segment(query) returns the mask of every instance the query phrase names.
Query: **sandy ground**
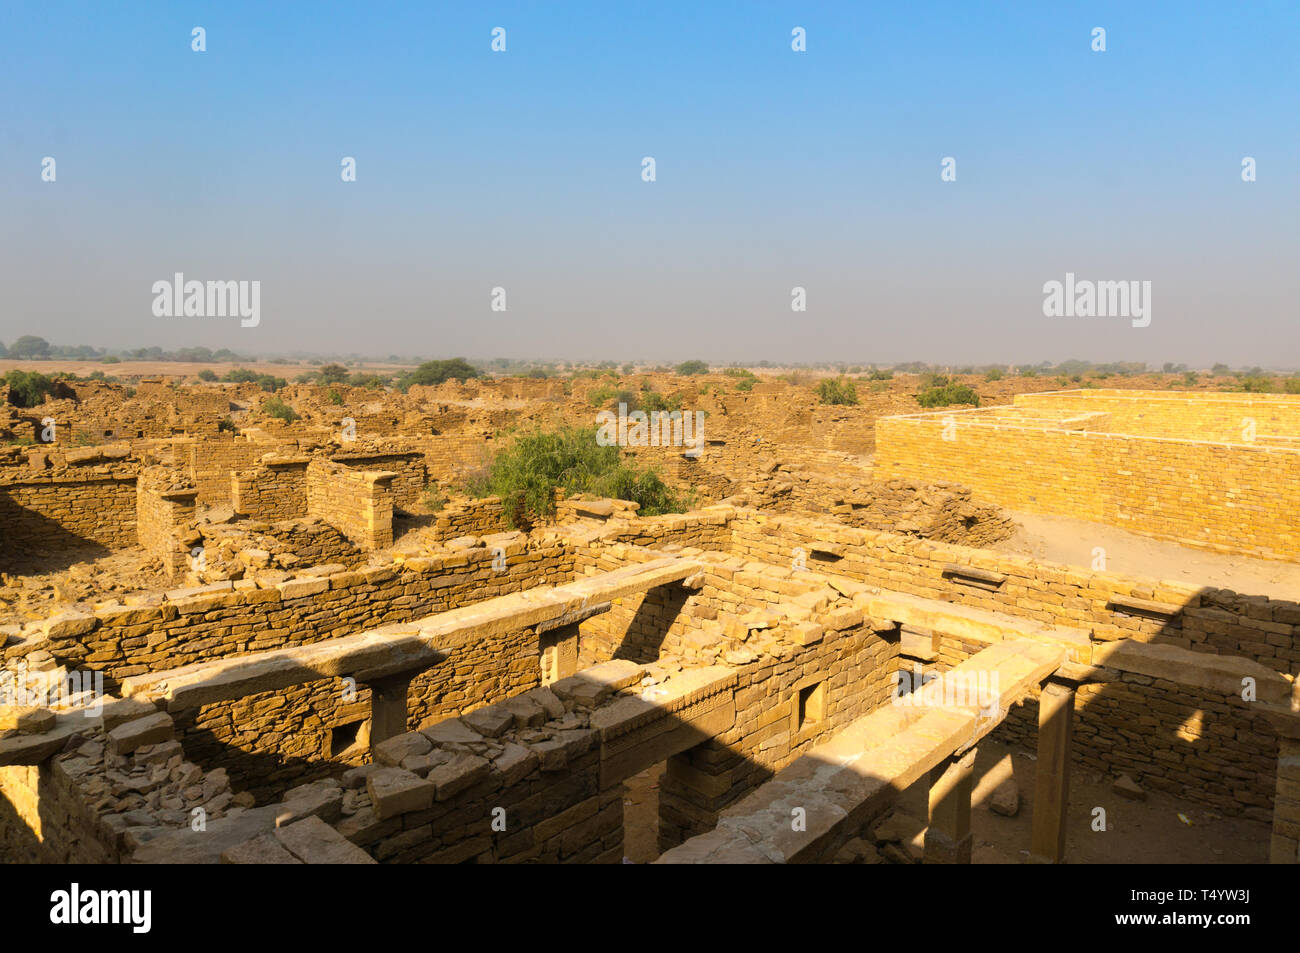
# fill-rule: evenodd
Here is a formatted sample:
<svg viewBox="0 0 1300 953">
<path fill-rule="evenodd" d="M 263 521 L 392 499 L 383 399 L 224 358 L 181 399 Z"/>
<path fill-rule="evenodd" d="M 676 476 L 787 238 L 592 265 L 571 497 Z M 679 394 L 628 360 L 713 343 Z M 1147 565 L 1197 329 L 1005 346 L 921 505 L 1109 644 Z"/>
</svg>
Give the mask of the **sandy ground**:
<svg viewBox="0 0 1300 953">
<path fill-rule="evenodd" d="M 1104 548 L 1107 571 L 1233 590 L 1242 594 L 1271 596 L 1277 598 L 1300 601 L 1300 564 L 1208 552 L 1142 536 L 1120 529 L 1068 518 L 1010 511 L 1019 528 L 1014 536 L 991 547 L 995 551 L 1091 569 L 1094 547 Z"/>
</svg>

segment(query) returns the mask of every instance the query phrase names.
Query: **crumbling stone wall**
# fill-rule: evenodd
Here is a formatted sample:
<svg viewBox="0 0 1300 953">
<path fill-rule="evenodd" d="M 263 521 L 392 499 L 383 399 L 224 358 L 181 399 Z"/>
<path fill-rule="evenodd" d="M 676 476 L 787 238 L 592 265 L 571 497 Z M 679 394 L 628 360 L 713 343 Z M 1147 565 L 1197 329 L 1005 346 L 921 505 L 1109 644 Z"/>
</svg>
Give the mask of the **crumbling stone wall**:
<svg viewBox="0 0 1300 953">
<path fill-rule="evenodd" d="M 253 571 L 271 567 L 291 570 L 297 567 L 310 567 L 337 563 L 347 567 L 353 567 L 366 561 L 366 554 L 331 525 L 319 518 L 309 517 L 272 523 L 242 522 L 215 524 L 200 523 L 195 527 L 202 544 L 208 572 L 203 574 L 205 583 L 243 577 Z M 217 575 L 207 578 L 215 570 Z"/>
<path fill-rule="evenodd" d="M 307 508 L 310 513 L 327 521 L 360 548 L 368 550 L 389 547 L 393 541 L 392 527 L 394 502 L 392 483 L 395 475 L 387 471 L 359 471 L 324 461 L 314 461 L 307 470 Z"/>
<path fill-rule="evenodd" d="M 897 661 L 897 643 L 880 637 L 858 614 L 858 623 L 838 631 L 823 627 L 816 642 L 800 650 L 787 650 L 776 657 L 761 654 L 737 666 L 735 725 L 712 740 L 670 759 L 660 787 L 659 849 L 666 850 L 699 833 L 713 829 L 722 811 L 803 753 L 853 721 L 890 702 Z"/>
<path fill-rule="evenodd" d="M 0 767 L 0 854 L 7 863 L 74 863 L 97 864 L 120 862 L 112 834 L 88 808 L 74 778 L 69 775 L 62 760 L 55 759 L 39 765 Z"/>
<path fill-rule="evenodd" d="M 198 490 L 197 503 L 211 506 L 231 503 L 232 472 L 250 469 L 265 455 L 278 450 L 275 441 L 253 441 L 246 437 L 222 434 L 209 434 L 176 439 L 174 443 L 176 458 Z"/>
<path fill-rule="evenodd" d="M 81 550 L 96 545 L 112 551 L 136 545 L 136 474 L 126 467 L 93 466 L 41 472 L 23 471 L 5 476 L 0 484 L 0 541 L 6 558 L 29 556 L 42 557 Z"/>
<path fill-rule="evenodd" d="M 567 581 L 574 565 L 570 549 L 556 540 L 525 551 L 519 542 L 507 545 L 507 567 L 502 573 L 494 569 L 491 549 L 461 550 L 353 570 L 335 566 L 316 567 L 289 578 L 286 573 L 169 592 L 134 605 L 101 607 L 91 612 L 66 611 L 46 620 L 42 626 L 52 656 L 101 673 L 112 686 L 126 677 L 229 656 L 310 643 L 363 630 L 388 622 L 407 621 L 523 588 Z"/>
<path fill-rule="evenodd" d="M 186 535 L 185 525 L 194 519 L 197 490 L 186 482 L 178 479 L 172 471 L 161 466 L 142 469 L 137 482 L 137 536 L 139 544 L 148 554 L 161 561 L 164 571 L 168 577 L 173 577 L 188 565 L 189 551 L 182 538 Z"/>
<path fill-rule="evenodd" d="M 1289 675 L 1300 674 L 1300 645 L 1296 641 L 1300 604 L 1075 568 L 869 531 L 838 529 L 794 518 L 741 515 L 733 524 L 734 552 L 767 562 L 783 561 L 794 548 L 808 548 L 815 571 L 901 592 L 1091 631 L 1095 642 L 1132 639 L 1249 658 Z M 1132 675 L 1116 683 L 1082 686 L 1076 694 L 1076 736 L 1075 757 L 1094 769 L 1114 774 L 1138 771 L 1144 784 L 1229 812 L 1263 820 L 1270 816 L 1278 743 L 1239 708 L 1172 683 Z M 998 729 L 1006 738 L 1030 744 L 1037 735 L 1035 702 L 1029 702 Z M 979 649 L 946 642 L 948 666 Z M 963 567 L 984 574 L 981 578 L 961 575 Z"/>
<path fill-rule="evenodd" d="M 451 504 L 438 511 L 433 529 L 434 538 L 443 540 L 466 536 L 478 536 L 509 531 L 504 512 L 504 507 L 500 498 L 494 496 Z"/>
<path fill-rule="evenodd" d="M 46 646 L 55 658 L 103 674 L 110 691 L 124 677 L 210 660 L 320 641 L 395 622 L 407 621 L 530 587 L 568 581 L 573 571 L 572 548 L 555 539 L 529 548 L 518 534 L 499 542 L 506 555 L 505 569 L 497 569 L 491 538 L 479 547 L 352 571 L 326 565 L 271 585 L 269 573 L 264 588 L 253 579 L 173 592 L 152 604 L 99 609 L 92 613 L 64 613 L 45 622 Z M 178 735 L 192 757 L 206 765 L 227 767 L 233 783 L 265 797 L 292 779 L 309 779 L 329 772 L 320 757 L 329 750 L 332 729 L 357 721 L 368 710 L 369 688 L 360 684 L 351 698 L 331 679 L 244 700 L 205 706 L 177 720 Z M 539 684 L 540 672 L 536 635 L 520 632 L 459 650 L 456 665 L 437 666 L 411 682 L 409 709 L 413 722 L 471 708 Z"/>
<path fill-rule="evenodd" d="M 394 509 L 411 510 L 419 501 L 427 480 L 425 461 L 422 454 L 415 452 L 372 453 L 358 452 L 354 453 L 337 453 L 329 457 L 331 461 L 352 469 L 390 472 L 395 475 L 390 482 Z"/>
<path fill-rule="evenodd" d="M 231 504 L 236 513 L 260 520 L 274 521 L 306 516 L 309 508 L 309 491 L 308 466 L 310 459 L 306 457 L 272 457 L 263 459 L 253 468 L 231 472 Z"/>
</svg>

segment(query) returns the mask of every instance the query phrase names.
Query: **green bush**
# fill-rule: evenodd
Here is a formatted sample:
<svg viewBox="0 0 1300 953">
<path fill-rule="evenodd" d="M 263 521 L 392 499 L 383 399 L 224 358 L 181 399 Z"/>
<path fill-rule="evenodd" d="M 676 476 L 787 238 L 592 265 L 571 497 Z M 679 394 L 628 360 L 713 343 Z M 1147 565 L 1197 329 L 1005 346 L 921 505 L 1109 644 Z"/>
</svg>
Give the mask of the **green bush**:
<svg viewBox="0 0 1300 953">
<path fill-rule="evenodd" d="M 888 369 L 885 370 L 873 369 L 869 376 L 872 381 L 885 381 L 892 380 L 894 376 L 893 371 Z"/>
<path fill-rule="evenodd" d="M 197 376 L 200 380 L 210 382 L 217 381 L 218 378 L 215 372 L 206 368 L 198 372 Z"/>
<path fill-rule="evenodd" d="M 331 363 L 323 366 L 318 370 L 319 379 L 322 384 L 335 384 L 344 382 L 348 376 L 348 369 L 343 365 L 336 363 Z"/>
<path fill-rule="evenodd" d="M 430 483 L 425 489 L 421 499 L 428 510 L 432 513 L 440 512 L 445 506 L 448 501 L 447 497 L 438 486 L 436 483 Z"/>
<path fill-rule="evenodd" d="M 403 392 L 413 385 L 435 386 L 453 379 L 463 382 L 468 379 L 480 377 L 481 371 L 461 358 L 426 361 L 399 381 L 398 387 Z"/>
<path fill-rule="evenodd" d="M 101 363 L 110 364 L 115 364 L 120 363 L 120 358 L 116 356 L 112 355 L 108 355 L 101 359 Z"/>
<path fill-rule="evenodd" d="M 822 404 L 837 405 L 855 405 L 859 403 L 855 383 L 842 378 L 837 380 L 828 378 L 821 381 L 817 386 L 816 391 Z"/>
<path fill-rule="evenodd" d="M 681 394 L 675 394 L 668 398 L 646 387 L 635 404 L 629 402 L 629 410 L 638 409 L 648 413 L 656 411 L 678 411 L 682 409 L 683 402 Z"/>
<path fill-rule="evenodd" d="M 218 422 L 218 432 L 236 432 L 237 428 L 233 420 L 230 416 L 226 416 Z"/>
<path fill-rule="evenodd" d="M 744 378 L 737 382 L 736 389 L 739 392 L 750 392 L 758 381 L 756 376 Z"/>
<path fill-rule="evenodd" d="M 526 526 L 554 512 L 554 490 L 561 487 L 567 494 L 584 493 L 635 501 L 641 505 L 641 516 L 683 511 L 685 502 L 664 483 L 653 469 L 642 469 L 624 461 L 618 446 L 602 446 L 597 443 L 597 428 L 566 427 L 555 431 L 536 430 L 520 434 L 511 445 L 497 454 L 485 475 L 471 480 L 468 489 L 474 497 L 496 495 L 504 501 L 506 519 L 512 527 Z"/>
<path fill-rule="evenodd" d="M 706 374 L 710 371 L 707 363 L 699 360 L 690 360 L 679 364 L 676 368 L 676 374 L 684 376 L 692 376 Z"/>
<path fill-rule="evenodd" d="M 344 404 L 344 400 L 340 393 L 336 389 L 331 389 L 327 396 L 330 403 L 334 405 L 340 405 Z"/>
<path fill-rule="evenodd" d="M 603 407 L 611 402 L 617 392 L 613 387 L 605 385 L 592 389 L 588 394 L 588 402 L 593 407 Z"/>
<path fill-rule="evenodd" d="M 966 404 L 978 407 L 980 403 L 979 397 L 971 388 L 965 385 L 949 383 L 945 385 L 933 387 L 917 395 L 916 399 L 921 406 L 927 408 L 940 407 L 961 404 Z"/>
<path fill-rule="evenodd" d="M 1258 393 L 1269 393 L 1274 392 L 1276 388 L 1272 379 L 1268 377 L 1260 375 L 1251 375 L 1240 378 L 1240 389 L 1245 392 Z"/>
<path fill-rule="evenodd" d="M 1004 377 L 1004 373 L 1002 369 L 998 368 L 993 368 L 986 373 L 985 380 L 989 382 L 1001 381 Z"/>
<path fill-rule="evenodd" d="M 37 372 L 29 372 L 18 370 L 11 370 L 2 379 L 10 386 L 9 403 L 22 408 L 32 408 L 44 403 L 48 397 L 58 394 L 62 389 L 57 381 Z"/>
<path fill-rule="evenodd" d="M 262 411 L 268 415 L 291 423 L 299 419 L 299 415 L 293 408 L 286 404 L 279 397 L 273 397 L 262 404 Z"/>
</svg>

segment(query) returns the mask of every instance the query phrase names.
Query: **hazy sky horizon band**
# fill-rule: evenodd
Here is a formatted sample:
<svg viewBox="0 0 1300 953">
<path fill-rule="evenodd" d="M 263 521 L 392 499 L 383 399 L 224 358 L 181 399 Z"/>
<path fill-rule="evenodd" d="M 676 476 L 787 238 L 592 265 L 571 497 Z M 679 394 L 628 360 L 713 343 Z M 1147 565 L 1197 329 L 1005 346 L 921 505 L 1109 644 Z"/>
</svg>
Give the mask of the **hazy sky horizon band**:
<svg viewBox="0 0 1300 953">
<path fill-rule="evenodd" d="M 1300 9 L 1291 3 L 1020 4 L 499 4 L 483 5 L 217 4 L 124 6 L 53 2 L 0 8 L 0 209 L 0 277 L 7 292 L 0 341 L 32 332 L 60 344 L 226 348 L 251 354 L 293 351 L 571 358 L 977 363 L 1076 359 L 1300 367 L 1298 235 L 1300 228 Z M 178 273 L 193 281 L 259 281 L 261 319 L 155 315 L 153 285 Z M 1132 282 L 1149 314 L 1045 316 L 1045 283 Z M 355 160 L 355 182 L 340 174 L 346 157 Z M 493 29 L 504 29 L 505 50 L 493 51 Z"/>
</svg>

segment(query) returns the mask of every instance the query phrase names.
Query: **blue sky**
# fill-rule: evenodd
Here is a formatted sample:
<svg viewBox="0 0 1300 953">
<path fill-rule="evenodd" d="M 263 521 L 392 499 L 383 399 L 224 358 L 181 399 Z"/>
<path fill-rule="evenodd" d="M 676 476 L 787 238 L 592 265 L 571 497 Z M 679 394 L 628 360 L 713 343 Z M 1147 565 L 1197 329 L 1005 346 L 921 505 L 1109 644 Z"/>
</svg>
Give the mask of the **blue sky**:
<svg viewBox="0 0 1300 953">
<path fill-rule="evenodd" d="M 320 351 L 554 358 L 987 362 L 1078 358 L 1299 366 L 1300 7 L 1293 3 L 955 3 L 111 4 L 7 3 L 0 12 L 0 270 L 6 292 L 0 340 L 36 332 L 58 343 L 229 347 L 239 352 Z M 1151 280 L 1154 320 L 1144 329 L 1114 318 L 1044 318 L 1042 284 L 1070 272 L 1097 280 Z M 155 318 L 151 284 L 179 271 L 194 279 L 262 281 L 262 322 L 254 329 L 220 318 Z M 807 287 L 808 312 L 790 312 L 793 286 Z M 357 182 L 340 182 L 341 157 L 357 158 Z M 1258 182 L 1241 182 L 1242 156 L 1257 158 Z M 957 159 L 957 182 L 940 181 L 942 157 Z M 656 158 L 658 181 L 641 181 L 641 157 Z M 507 289 L 507 312 L 489 310 L 494 286 Z M 56 157 L 57 181 L 41 182 L 42 157 Z M 190 50 L 192 27 L 206 29 L 207 52 Z M 794 26 L 807 30 L 807 52 L 790 50 Z M 506 28 L 506 52 L 490 51 L 495 26 Z M 1089 47 L 1096 26 L 1106 28 L 1106 52 Z"/>
</svg>

